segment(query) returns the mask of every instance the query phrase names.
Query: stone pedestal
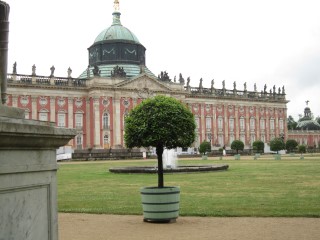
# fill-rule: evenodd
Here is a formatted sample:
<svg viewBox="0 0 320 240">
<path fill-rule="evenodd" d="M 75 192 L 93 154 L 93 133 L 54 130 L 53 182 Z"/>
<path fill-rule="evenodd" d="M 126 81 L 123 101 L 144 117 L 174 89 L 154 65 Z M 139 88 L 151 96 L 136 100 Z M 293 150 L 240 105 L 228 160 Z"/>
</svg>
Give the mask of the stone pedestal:
<svg viewBox="0 0 320 240">
<path fill-rule="evenodd" d="M 58 166 L 56 160 L 56 149 L 61 146 L 65 145 L 77 133 L 72 129 L 65 129 L 48 126 L 48 123 L 24 119 L 4 117 L 0 116 L 0 223 L 0 239 L 49 240 L 58 240 L 57 191 L 57 186 L 56 173 Z"/>
</svg>

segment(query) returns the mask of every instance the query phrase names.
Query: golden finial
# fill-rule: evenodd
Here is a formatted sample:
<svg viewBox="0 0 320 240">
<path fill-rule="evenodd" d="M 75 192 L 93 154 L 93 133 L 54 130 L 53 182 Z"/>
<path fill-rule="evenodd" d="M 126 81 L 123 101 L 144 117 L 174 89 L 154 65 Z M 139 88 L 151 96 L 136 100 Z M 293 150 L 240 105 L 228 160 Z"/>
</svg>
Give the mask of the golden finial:
<svg viewBox="0 0 320 240">
<path fill-rule="evenodd" d="M 114 3 L 114 10 L 115 12 L 119 12 L 120 10 L 119 4 L 119 0 L 115 0 Z"/>
</svg>

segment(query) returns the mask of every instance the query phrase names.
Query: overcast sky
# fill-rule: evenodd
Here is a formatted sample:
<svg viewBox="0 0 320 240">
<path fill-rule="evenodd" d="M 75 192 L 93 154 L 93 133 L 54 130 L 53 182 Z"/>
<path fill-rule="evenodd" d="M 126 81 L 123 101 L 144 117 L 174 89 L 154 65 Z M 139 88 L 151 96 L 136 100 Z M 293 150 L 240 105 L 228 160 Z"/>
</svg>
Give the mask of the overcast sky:
<svg viewBox="0 0 320 240">
<path fill-rule="evenodd" d="M 266 83 L 268 88 L 285 86 L 288 101 L 288 114 L 298 120 L 298 114 L 302 114 L 306 105 L 305 100 L 310 100 L 309 106 L 315 117 L 320 115 L 320 0 L 196 0 L 120 0 L 121 24 L 130 29 L 146 48 L 146 65 L 156 76 L 162 71 L 167 71 L 172 79 L 181 73 L 185 79 L 190 76 L 192 86 L 198 86 L 200 78 L 203 78 L 203 86 L 209 88 L 211 80 L 215 79 L 215 88 L 222 88 L 222 80 L 226 81 L 226 88 L 232 89 L 234 80 L 241 91 L 246 81 L 248 91 L 253 91 L 255 82 L 260 92 Z M 113 0 L 96 0 L 84 1 L 62 0 L 5 0 L 11 5 L 10 22 L 8 72 L 12 73 L 12 65 L 16 60 L 18 73 L 31 74 L 31 67 L 35 63 L 38 75 L 50 75 L 50 66 L 55 65 L 55 76 L 66 77 L 68 66 L 73 70 L 72 77 L 78 77 L 88 66 L 88 55 L 87 48 L 91 46 L 98 34 L 112 24 Z"/>
</svg>

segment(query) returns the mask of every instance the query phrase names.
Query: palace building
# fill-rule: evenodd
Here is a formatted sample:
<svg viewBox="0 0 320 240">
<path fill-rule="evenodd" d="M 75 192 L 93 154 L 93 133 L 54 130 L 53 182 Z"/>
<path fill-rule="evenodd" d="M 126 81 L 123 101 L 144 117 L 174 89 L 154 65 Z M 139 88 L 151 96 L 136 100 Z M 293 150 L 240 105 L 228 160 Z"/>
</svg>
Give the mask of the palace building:
<svg viewBox="0 0 320 240">
<path fill-rule="evenodd" d="M 8 91 L 7 105 L 24 109 L 26 118 L 44 121 L 59 127 L 76 128 L 78 133 L 76 137 L 69 143 L 76 149 L 85 149 L 92 148 L 99 149 L 118 148 L 125 147 L 124 140 L 124 134 L 125 118 L 129 111 L 145 99 L 160 94 L 174 97 L 188 106 L 195 116 L 197 127 L 197 138 L 192 147 L 198 147 L 202 141 L 207 140 L 212 143 L 212 147 L 229 146 L 233 140 L 239 139 L 245 143 L 246 148 L 250 148 L 254 140 L 269 142 L 272 138 L 282 136 L 287 137 L 287 101 L 284 87 L 268 89 L 266 85 L 263 90 L 258 90 L 255 85 L 252 90 L 247 89 L 246 82 L 241 89 L 234 83 L 233 89 L 226 89 L 224 81 L 222 89 L 215 89 L 213 80 L 209 88 L 204 87 L 201 78 L 198 86 L 190 86 L 190 78 L 185 80 L 181 73 L 178 79 L 171 80 L 166 72 L 156 75 L 147 68 L 146 61 L 146 49 L 132 32 L 121 24 L 118 0 L 114 4 L 113 20 L 111 26 L 102 31 L 95 39 L 93 44 L 88 48 L 89 53 L 88 66 L 78 78 L 71 77 L 71 68 L 67 77 L 58 77 L 54 75 L 54 66 L 52 66 L 50 76 L 40 76 L 36 74 L 36 66 L 32 67 L 32 74 L 19 74 L 14 64 L 12 73 L 8 74 Z"/>
</svg>

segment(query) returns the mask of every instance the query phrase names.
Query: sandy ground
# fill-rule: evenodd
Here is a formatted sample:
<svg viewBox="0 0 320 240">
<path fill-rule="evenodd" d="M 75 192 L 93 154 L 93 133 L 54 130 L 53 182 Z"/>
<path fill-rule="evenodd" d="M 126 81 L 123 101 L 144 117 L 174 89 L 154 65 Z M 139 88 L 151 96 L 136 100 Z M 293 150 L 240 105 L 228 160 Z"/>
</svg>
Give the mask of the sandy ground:
<svg viewBox="0 0 320 240">
<path fill-rule="evenodd" d="M 73 214 L 59 213 L 59 240 L 110 240 L 114 239 L 121 240 L 172 240 L 190 240 L 201 239 L 234 240 L 320 240 L 320 218 L 221 218 L 191 217 L 179 217 L 175 223 L 163 224 L 145 223 L 142 216 L 97 215 L 87 214 Z"/>
</svg>

